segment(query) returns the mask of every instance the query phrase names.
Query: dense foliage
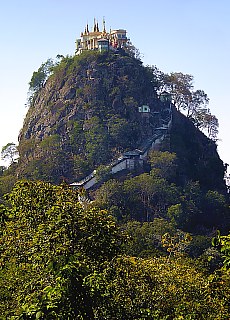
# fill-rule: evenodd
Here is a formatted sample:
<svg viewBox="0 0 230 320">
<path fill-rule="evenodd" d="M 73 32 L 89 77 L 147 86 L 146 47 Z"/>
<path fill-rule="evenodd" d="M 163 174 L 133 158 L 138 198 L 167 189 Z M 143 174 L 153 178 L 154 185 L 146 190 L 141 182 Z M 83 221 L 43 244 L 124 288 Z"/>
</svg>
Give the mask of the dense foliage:
<svg viewBox="0 0 230 320">
<path fill-rule="evenodd" d="M 77 193 L 64 186 L 57 187 L 40 182 L 34 183 L 24 181 L 16 184 L 11 194 L 7 196 L 7 206 L 1 206 L 1 271 L 0 275 L 1 283 L 1 315 L 8 319 L 15 316 L 31 319 L 39 318 L 55 319 L 62 315 L 61 319 L 71 319 L 79 317 L 91 312 L 88 300 L 89 293 L 85 291 L 83 283 L 85 277 L 101 269 L 105 261 L 110 260 L 118 254 L 121 241 L 121 237 L 113 219 L 107 212 L 94 209 L 85 212 L 77 201 Z"/>
<path fill-rule="evenodd" d="M 136 257 L 131 243 L 135 239 L 128 230 L 140 231 L 140 223 L 134 228 L 130 226 L 122 231 L 108 212 L 93 207 L 83 210 L 82 206 L 77 202 L 78 194 L 67 186 L 55 186 L 42 182 L 21 181 L 17 183 L 10 194 L 6 196 L 6 203 L 0 207 L 1 217 L 1 263 L 0 276 L 1 294 L 0 307 L 1 319 L 140 319 L 229 319 L 230 282 L 229 273 L 224 271 L 208 275 L 201 270 L 201 265 L 187 258 L 185 249 L 191 241 L 191 237 L 177 238 L 174 226 L 160 219 L 156 220 L 153 225 L 146 223 L 139 240 L 135 240 L 138 247 L 145 238 L 150 249 L 154 241 L 162 243 L 163 253 L 156 255 L 152 250 L 151 257 L 145 251 L 145 258 Z M 128 252 L 135 255 L 127 257 Z"/>
<path fill-rule="evenodd" d="M 172 72 L 169 74 L 164 73 L 154 66 L 155 67 L 148 67 L 154 75 L 155 79 L 155 83 L 157 83 L 157 91 L 160 92 L 164 90 L 171 94 L 173 103 L 178 110 L 186 114 L 187 117 L 194 123 L 196 127 L 205 132 L 206 135 L 215 141 L 217 139 L 218 129 L 219 125 L 218 120 L 215 115 L 213 115 L 208 107 L 209 99 L 206 93 L 202 90 L 194 90 L 193 80 L 193 76 L 189 74 L 184 74 L 180 72 Z"/>
<path fill-rule="evenodd" d="M 215 228 L 219 228 L 225 232 L 229 231 L 230 220 L 227 194 L 222 193 L 214 189 L 208 189 L 196 181 L 189 180 L 181 184 L 180 170 L 177 157 L 174 153 L 155 151 L 149 153 L 149 162 L 151 166 L 151 171 L 127 177 L 126 179 L 111 179 L 101 185 L 95 192 L 91 192 L 92 196 L 99 207 L 109 210 L 115 217 L 119 221 L 137 220 L 140 221 L 153 221 L 157 218 L 161 218 L 169 220 L 176 227 L 185 231 L 194 232 L 200 234 L 206 234 Z"/>
<path fill-rule="evenodd" d="M 164 74 L 155 67 L 144 67 L 139 59 L 135 58 L 135 48 L 131 48 L 132 54 L 122 51 L 114 53 L 85 52 L 79 56 L 68 57 L 58 56 L 58 63 L 48 59 L 32 76 L 30 83 L 29 109 L 19 136 L 19 146 L 9 143 L 2 150 L 2 157 L 12 163 L 8 169 L 1 167 L 0 174 L 0 287 L 0 319 L 64 319 L 99 319 L 103 320 L 138 319 L 224 319 L 229 319 L 230 282 L 229 265 L 230 258 L 229 231 L 230 224 L 229 199 L 223 179 L 225 168 L 217 153 L 215 142 L 205 136 L 199 129 L 205 129 L 210 137 L 215 140 L 218 128 L 218 121 L 208 108 L 209 99 L 202 90 L 194 90 L 192 76 L 179 73 Z M 173 125 L 158 150 L 151 151 L 143 166 L 133 171 L 126 171 L 112 176 L 107 164 L 120 157 L 123 152 L 138 148 L 152 137 L 155 128 L 162 124 L 160 118 L 167 109 L 158 95 L 164 91 L 171 92 Z M 71 182 L 82 178 L 95 169 L 99 184 L 88 192 L 83 189 L 73 190 L 62 181 Z M 148 105 L 152 114 L 148 118 L 139 112 L 139 106 Z"/>
</svg>

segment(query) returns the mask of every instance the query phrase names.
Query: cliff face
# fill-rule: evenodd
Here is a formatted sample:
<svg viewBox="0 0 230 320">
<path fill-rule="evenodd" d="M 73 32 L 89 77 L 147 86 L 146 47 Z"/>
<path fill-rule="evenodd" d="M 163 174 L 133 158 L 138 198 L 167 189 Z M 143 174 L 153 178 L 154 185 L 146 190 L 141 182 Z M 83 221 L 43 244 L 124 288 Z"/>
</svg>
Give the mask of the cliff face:
<svg viewBox="0 0 230 320">
<path fill-rule="evenodd" d="M 33 103 L 28 113 L 20 136 L 20 140 L 27 139 L 34 137 L 41 140 L 45 137 L 56 133 L 60 133 L 64 134 L 71 129 L 73 121 L 78 120 L 83 122 L 88 120 L 95 116 L 102 117 L 105 122 L 110 114 L 132 120 L 137 119 L 138 109 L 137 107 L 145 103 L 153 107 L 155 94 L 150 79 L 146 78 L 146 71 L 139 61 L 126 56 L 114 55 L 108 57 L 94 53 L 88 52 L 86 57 L 76 57 L 63 62 L 56 68 L 54 73 L 49 79 L 45 85 L 35 97 Z"/>
<path fill-rule="evenodd" d="M 182 181 L 187 180 L 199 181 L 201 186 L 206 189 L 218 189 L 224 191 L 225 189 L 225 184 L 223 180 L 224 174 L 224 165 L 218 154 L 215 142 L 206 137 L 203 133 L 194 126 L 192 122 L 181 113 L 174 110 L 173 119 L 173 125 L 170 136 L 171 151 L 176 153 L 180 163 L 179 179 Z"/>
<path fill-rule="evenodd" d="M 79 56 L 71 58 L 64 58 L 59 65 L 54 68 L 53 75 L 49 77 L 45 85 L 34 96 L 19 137 L 19 145 L 20 159 L 18 171 L 20 176 L 47 179 L 58 183 L 63 177 L 73 180 L 81 178 L 96 166 L 107 163 L 121 152 L 135 148 L 152 133 L 149 125 L 143 125 L 143 118 L 138 111 L 139 106 L 148 105 L 153 112 L 161 108 L 156 95 L 151 77 L 147 69 L 143 67 L 141 62 L 125 54 L 103 54 L 92 52 L 88 52 Z"/>
<path fill-rule="evenodd" d="M 56 183 L 66 179 L 70 182 L 79 180 L 89 173 L 99 165 L 106 164 L 115 159 L 123 152 L 135 149 L 151 136 L 155 125 L 159 125 L 157 115 L 163 110 L 164 106 L 157 96 L 155 89 L 154 77 L 150 74 L 149 69 L 144 67 L 140 61 L 123 53 L 107 53 L 87 52 L 79 56 L 63 58 L 61 62 L 55 67 L 53 73 L 42 88 L 34 94 L 32 101 L 19 136 L 19 147 L 20 159 L 17 170 L 17 175 L 23 178 L 49 180 Z M 215 144 L 197 130 L 189 120 L 174 109 L 173 122 L 169 144 L 164 147 L 176 153 L 180 161 L 179 180 L 198 180 L 204 185 L 213 186 L 216 182 L 219 187 L 223 187 L 223 164 L 217 153 Z M 139 106 L 149 105 L 151 118 L 139 112 Z"/>
</svg>

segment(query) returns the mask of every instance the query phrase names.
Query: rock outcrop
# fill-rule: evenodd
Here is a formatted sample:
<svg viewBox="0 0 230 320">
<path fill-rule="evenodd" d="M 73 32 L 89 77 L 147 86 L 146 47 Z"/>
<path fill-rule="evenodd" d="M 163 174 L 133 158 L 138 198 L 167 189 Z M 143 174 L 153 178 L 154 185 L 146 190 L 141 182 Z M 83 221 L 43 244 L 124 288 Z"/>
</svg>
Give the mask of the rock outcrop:
<svg viewBox="0 0 230 320">
<path fill-rule="evenodd" d="M 107 165 L 125 152 L 137 149 L 152 137 L 155 129 L 161 125 L 161 115 L 167 111 L 168 105 L 160 99 L 156 92 L 157 84 L 155 78 L 148 68 L 143 66 L 141 61 L 130 56 L 122 51 L 114 53 L 101 53 L 89 51 L 77 56 L 63 58 L 59 64 L 53 68 L 53 72 L 44 85 L 33 94 L 28 112 L 19 136 L 19 148 L 20 158 L 16 172 L 19 178 L 47 180 L 56 183 L 66 180 L 70 183 L 74 181 L 80 181 L 100 165 Z M 162 150 L 166 150 L 176 152 L 180 163 L 179 178 L 182 182 L 190 179 L 199 181 L 205 186 L 217 184 L 219 188 L 223 188 L 223 164 L 218 155 L 215 144 L 198 130 L 189 120 L 173 108 L 173 119 L 171 133 L 162 145 Z"/>
</svg>

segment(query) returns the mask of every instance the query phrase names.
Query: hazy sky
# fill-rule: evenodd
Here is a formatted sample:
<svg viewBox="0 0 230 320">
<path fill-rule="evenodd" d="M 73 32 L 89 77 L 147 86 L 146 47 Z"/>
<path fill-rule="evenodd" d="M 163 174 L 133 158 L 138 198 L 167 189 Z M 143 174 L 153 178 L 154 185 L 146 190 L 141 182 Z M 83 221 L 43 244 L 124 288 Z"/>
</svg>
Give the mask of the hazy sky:
<svg viewBox="0 0 230 320">
<path fill-rule="evenodd" d="M 194 75 L 194 88 L 203 90 L 209 95 L 211 112 L 216 115 L 220 122 L 218 149 L 221 159 L 230 164 L 230 151 L 228 147 L 230 140 L 229 130 L 230 108 L 229 102 L 230 52 L 230 0 L 145 0 L 139 1 L 129 0 L 105 1 L 97 0 L 93 1 L 63 0 L 0 0 L 0 121 L 0 148 L 10 142 L 17 142 L 17 136 L 23 124 L 23 120 L 27 110 L 25 106 L 27 99 L 28 84 L 34 71 L 49 58 L 55 58 L 57 54 L 70 55 L 74 54 L 75 48 L 75 41 L 83 30 L 87 22 L 92 28 L 94 17 L 98 20 L 100 27 L 104 16 L 108 30 L 122 28 L 126 29 L 131 40 L 143 55 L 142 61 L 146 64 L 155 65 L 164 72 L 180 72 Z"/>
</svg>

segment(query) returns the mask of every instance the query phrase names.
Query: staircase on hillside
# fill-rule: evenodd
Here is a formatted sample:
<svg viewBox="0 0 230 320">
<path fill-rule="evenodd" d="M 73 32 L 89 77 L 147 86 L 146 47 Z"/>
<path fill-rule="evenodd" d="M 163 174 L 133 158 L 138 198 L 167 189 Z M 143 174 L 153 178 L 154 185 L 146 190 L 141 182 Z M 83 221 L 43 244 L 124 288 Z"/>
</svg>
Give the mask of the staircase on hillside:
<svg viewBox="0 0 230 320">
<path fill-rule="evenodd" d="M 110 173 L 115 174 L 118 172 L 125 170 L 134 170 L 138 166 L 143 166 L 144 161 L 146 161 L 149 151 L 158 149 L 160 145 L 163 141 L 166 135 L 170 132 L 172 124 L 172 112 L 171 103 L 167 103 L 168 107 L 164 109 L 159 114 L 159 126 L 155 127 L 150 121 L 149 123 L 152 128 L 152 137 L 145 140 L 140 148 L 123 153 L 118 159 L 110 163 L 107 167 L 110 168 Z M 96 170 L 95 170 L 80 181 L 70 184 L 70 186 L 77 188 L 83 187 L 85 189 L 89 189 L 93 187 L 97 183 Z M 151 113 L 150 111 L 150 117 L 155 117 L 157 112 Z"/>
</svg>

